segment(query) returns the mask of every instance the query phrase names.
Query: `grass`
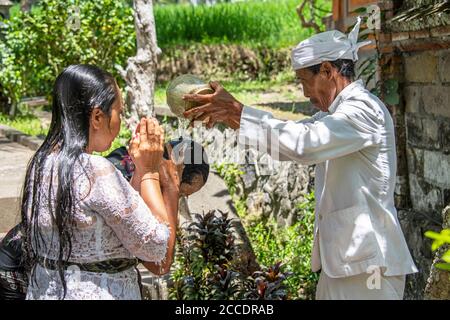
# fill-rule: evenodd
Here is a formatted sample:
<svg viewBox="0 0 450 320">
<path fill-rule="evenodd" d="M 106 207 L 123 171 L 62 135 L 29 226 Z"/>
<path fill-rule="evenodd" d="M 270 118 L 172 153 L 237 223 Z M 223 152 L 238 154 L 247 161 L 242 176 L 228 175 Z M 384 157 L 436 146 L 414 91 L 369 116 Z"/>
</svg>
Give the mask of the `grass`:
<svg viewBox="0 0 450 320">
<path fill-rule="evenodd" d="M 277 48 L 290 46 L 312 35 L 313 30 L 302 28 L 295 10 L 299 4 L 299 0 L 270 0 L 266 1 L 250 0 L 236 3 L 222 3 L 211 6 L 200 5 L 196 7 L 189 5 L 161 5 L 155 7 L 155 18 L 157 29 L 157 36 L 161 47 L 183 44 L 191 42 L 211 44 L 222 43 L 247 44 L 251 46 L 263 45 Z M 328 11 L 331 7 L 331 1 L 321 0 L 316 2 L 319 7 Z"/>
<path fill-rule="evenodd" d="M 6 115 L 0 114 L 0 124 L 6 125 L 22 132 L 28 135 L 33 136 L 41 137 L 41 138 L 45 137 L 48 131 L 48 126 L 43 125 L 40 119 L 36 116 L 30 113 L 22 115 L 17 115 L 16 117 L 12 118 Z"/>
</svg>

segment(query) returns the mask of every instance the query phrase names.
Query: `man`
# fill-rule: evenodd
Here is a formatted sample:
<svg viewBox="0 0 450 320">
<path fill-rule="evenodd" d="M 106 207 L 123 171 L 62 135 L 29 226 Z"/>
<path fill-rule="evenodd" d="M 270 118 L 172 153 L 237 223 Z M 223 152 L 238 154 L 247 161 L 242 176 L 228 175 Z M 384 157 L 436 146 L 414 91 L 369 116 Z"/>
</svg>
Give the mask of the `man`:
<svg viewBox="0 0 450 320">
<path fill-rule="evenodd" d="M 320 111 L 310 119 L 296 122 L 276 120 L 270 113 L 244 106 L 235 99 L 216 82 L 210 83 L 216 93 L 209 95 L 186 95 L 184 99 L 203 104 L 185 112 L 185 116 L 195 120 L 204 121 L 209 128 L 219 121 L 239 131 L 239 142 L 247 146 L 265 145 L 270 153 L 278 147 L 280 160 L 289 160 L 316 165 L 315 195 L 316 199 L 314 242 L 311 265 L 314 272 L 321 270 L 316 299 L 403 299 L 405 274 L 418 272 L 408 249 L 399 223 L 394 205 L 394 193 L 396 174 L 396 153 L 393 121 L 384 104 L 375 96 L 365 89 L 361 80 L 353 81 L 354 71 L 354 62 L 358 59 L 357 50 L 368 42 L 357 43 L 360 22 L 359 18 L 357 23 L 348 37 L 338 31 L 320 33 L 300 43 L 292 52 L 293 67 L 303 87 L 304 94 Z"/>
</svg>

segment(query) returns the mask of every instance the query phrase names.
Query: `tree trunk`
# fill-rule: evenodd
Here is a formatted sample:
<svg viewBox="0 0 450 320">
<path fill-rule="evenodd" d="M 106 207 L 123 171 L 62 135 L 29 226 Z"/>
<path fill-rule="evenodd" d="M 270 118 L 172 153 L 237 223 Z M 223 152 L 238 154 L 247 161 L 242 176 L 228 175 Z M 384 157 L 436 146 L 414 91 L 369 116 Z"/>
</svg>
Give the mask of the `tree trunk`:
<svg viewBox="0 0 450 320">
<path fill-rule="evenodd" d="M 450 245 L 445 245 L 438 249 L 437 251 L 431 268 L 430 273 L 425 290 L 425 299 L 432 300 L 450 300 L 450 272 L 436 268 L 434 264 L 441 262 L 441 258 L 444 252 L 450 249 Z M 443 228 L 445 229 L 450 228 L 450 204 L 443 211 Z"/>
<path fill-rule="evenodd" d="M 0 113 L 7 114 L 9 114 L 11 107 L 9 100 L 4 91 L 1 84 L 0 85 Z"/>
<path fill-rule="evenodd" d="M 157 45 L 156 33 L 152 0 L 134 0 L 133 4 L 137 45 L 137 52 L 135 56 L 128 59 L 128 64 L 125 70 L 119 68 L 123 78 L 126 82 L 126 100 L 130 113 L 130 117 L 127 122 L 130 127 L 134 127 L 138 122 L 141 117 L 150 116 L 154 116 L 154 89 L 156 76 L 157 58 L 161 51 Z"/>
</svg>

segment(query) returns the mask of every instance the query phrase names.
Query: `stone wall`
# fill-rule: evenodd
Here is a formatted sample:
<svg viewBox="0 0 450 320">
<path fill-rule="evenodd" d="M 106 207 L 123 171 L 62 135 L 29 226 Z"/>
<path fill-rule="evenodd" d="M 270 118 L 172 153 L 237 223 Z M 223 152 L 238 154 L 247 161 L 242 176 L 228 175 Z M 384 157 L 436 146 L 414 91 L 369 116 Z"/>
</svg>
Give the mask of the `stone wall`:
<svg viewBox="0 0 450 320">
<path fill-rule="evenodd" d="M 270 78 L 275 76 L 285 70 L 291 70 L 290 53 L 290 48 L 280 48 L 274 49 L 263 47 L 259 47 L 251 48 L 239 45 L 191 45 L 187 46 L 181 46 L 164 50 L 159 60 L 157 77 L 158 81 L 168 81 L 181 74 L 189 73 L 197 75 L 203 78 L 229 79 L 231 74 L 233 79 L 247 80 L 251 79 Z"/>
<path fill-rule="evenodd" d="M 405 111 L 407 142 L 406 146 L 409 177 L 409 183 L 412 209 L 426 213 L 437 222 L 441 221 L 441 211 L 450 201 L 450 70 L 450 50 L 445 50 L 404 54 L 405 81 L 406 79 L 405 94 L 406 106 Z"/>
<path fill-rule="evenodd" d="M 442 226 L 442 219 L 441 212 L 446 205 L 450 203 L 450 61 L 450 50 L 423 51 L 402 54 L 404 73 L 404 87 L 406 139 L 406 156 L 408 171 L 410 209 L 400 212 L 399 216 L 408 243 L 419 270 L 418 274 L 408 276 L 408 281 L 406 291 L 406 299 L 423 299 L 423 293 L 430 270 L 433 258 L 431 250 L 431 240 L 424 237 L 425 231 L 430 230 L 439 231 Z"/>
<path fill-rule="evenodd" d="M 277 221 L 279 226 L 291 225 L 296 222 L 295 207 L 304 200 L 306 195 L 312 191 L 314 186 L 314 167 L 288 161 L 276 161 L 264 154 L 257 154 L 251 151 L 240 148 L 237 141 L 237 132 L 231 129 L 221 129 L 217 126 L 210 130 L 198 128 L 191 132 L 185 133 L 181 130 L 174 131 L 170 125 L 164 128 L 169 136 L 176 137 L 187 135 L 204 146 L 209 159 L 209 164 L 232 163 L 239 163 L 244 174 L 237 182 L 237 192 L 239 197 L 245 198 L 249 216 L 262 216 L 266 218 L 273 218 Z M 210 168 L 214 172 L 214 167 Z"/>
</svg>

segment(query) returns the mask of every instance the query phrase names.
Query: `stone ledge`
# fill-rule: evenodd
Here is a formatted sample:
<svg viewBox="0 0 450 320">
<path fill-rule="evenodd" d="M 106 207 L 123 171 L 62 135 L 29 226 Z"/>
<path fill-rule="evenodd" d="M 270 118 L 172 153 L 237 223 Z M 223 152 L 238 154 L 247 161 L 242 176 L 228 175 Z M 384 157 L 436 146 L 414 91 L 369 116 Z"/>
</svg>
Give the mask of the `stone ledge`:
<svg viewBox="0 0 450 320">
<path fill-rule="evenodd" d="M 0 125 L 0 132 L 5 135 L 8 139 L 14 142 L 16 142 L 29 148 L 36 151 L 40 146 L 43 142 L 44 140 L 26 134 L 20 131 L 5 125 L 1 124 Z"/>
<path fill-rule="evenodd" d="M 445 34 L 433 37 L 425 37 L 426 31 L 419 32 L 409 33 L 409 37 L 404 36 L 400 36 L 400 34 L 392 35 L 392 39 L 397 38 L 399 39 L 390 43 L 382 44 L 381 52 L 391 52 L 395 48 L 400 51 L 407 52 L 421 51 L 438 50 L 446 49 L 450 48 L 450 44 L 449 42 L 450 36 Z"/>
</svg>

